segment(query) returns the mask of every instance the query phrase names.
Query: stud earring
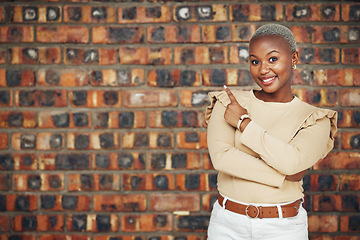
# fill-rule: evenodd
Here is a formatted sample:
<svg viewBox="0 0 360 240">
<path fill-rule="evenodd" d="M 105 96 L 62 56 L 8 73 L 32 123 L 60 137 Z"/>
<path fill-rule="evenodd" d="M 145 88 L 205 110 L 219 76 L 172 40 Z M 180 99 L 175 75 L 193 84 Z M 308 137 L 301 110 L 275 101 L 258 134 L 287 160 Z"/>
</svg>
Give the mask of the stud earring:
<svg viewBox="0 0 360 240">
<path fill-rule="evenodd" d="M 295 65 L 293 65 L 292 68 L 294 70 L 298 67 Z"/>
</svg>

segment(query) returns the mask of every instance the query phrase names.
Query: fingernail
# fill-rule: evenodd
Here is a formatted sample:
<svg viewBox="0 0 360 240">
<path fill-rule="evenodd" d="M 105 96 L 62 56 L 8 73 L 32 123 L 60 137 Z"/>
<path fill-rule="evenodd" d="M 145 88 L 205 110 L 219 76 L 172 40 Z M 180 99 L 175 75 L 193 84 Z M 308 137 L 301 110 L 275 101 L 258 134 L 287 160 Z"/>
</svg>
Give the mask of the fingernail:
<svg viewBox="0 0 360 240">
<path fill-rule="evenodd" d="M 226 85 L 223 86 L 226 90 L 227 86 Z"/>
</svg>

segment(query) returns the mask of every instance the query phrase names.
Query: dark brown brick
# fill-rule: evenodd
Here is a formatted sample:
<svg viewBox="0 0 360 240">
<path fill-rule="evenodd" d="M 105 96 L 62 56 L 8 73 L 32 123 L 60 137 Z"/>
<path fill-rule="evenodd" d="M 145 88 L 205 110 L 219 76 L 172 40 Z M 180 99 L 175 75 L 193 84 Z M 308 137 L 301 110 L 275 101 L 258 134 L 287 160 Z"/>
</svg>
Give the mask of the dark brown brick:
<svg viewBox="0 0 360 240">
<path fill-rule="evenodd" d="M 145 83 L 144 76 L 144 69 L 126 69 L 118 70 L 108 69 L 105 69 L 101 70 L 96 70 L 91 73 L 91 84 L 94 86 L 110 86 L 114 87 L 119 86 L 139 86 L 144 84 Z"/>
<path fill-rule="evenodd" d="M 162 26 L 149 26 L 147 29 L 147 41 L 151 43 L 196 43 L 200 42 L 200 25 L 187 25 L 183 26 L 167 25 Z"/>
<path fill-rule="evenodd" d="M 64 6 L 64 22 L 79 23 L 115 23 L 116 21 L 116 9 L 112 7 L 102 6 L 79 6 L 77 5 L 73 6 L 66 5 L 68 6 Z"/>
<path fill-rule="evenodd" d="M 66 90 L 16 90 L 15 95 L 15 105 L 21 107 L 65 107 L 67 103 L 67 95 Z"/>
<path fill-rule="evenodd" d="M 158 70 L 154 70 L 148 71 L 148 75 L 147 77 L 148 81 L 148 85 L 154 87 L 167 87 L 188 86 L 200 86 L 200 77 L 198 73 L 194 70 L 187 70 L 173 69 L 175 70 L 167 69 L 156 69 Z"/>
<path fill-rule="evenodd" d="M 14 48 L 9 48 L 9 52 L 10 60 L 9 59 L 10 64 L 60 64 L 60 60 L 61 56 L 59 47 L 12 47 Z"/>
<path fill-rule="evenodd" d="M 27 69 L 11 69 L 4 70 L 6 69 L 0 69 L 0 87 L 15 87 L 19 86 L 24 87 L 31 87 L 35 85 L 35 75 L 34 71 Z"/>
<path fill-rule="evenodd" d="M 286 15 L 286 20 L 289 21 L 298 21 L 296 22 L 303 21 L 332 21 L 337 22 L 340 18 L 340 6 L 337 4 L 301 4 L 303 5 L 295 4 L 287 4 L 285 9 Z"/>
<path fill-rule="evenodd" d="M 93 164 L 93 168 L 98 170 L 102 169 L 113 170 L 144 170 L 146 166 L 145 165 L 145 161 L 146 161 L 144 153 L 124 152 L 120 152 L 122 153 L 100 153 L 92 154 Z"/>
<path fill-rule="evenodd" d="M 159 173 L 159 174 L 155 173 L 157 174 L 123 174 L 123 189 L 126 190 L 175 190 L 175 178 L 173 174 L 163 174 Z"/>
<path fill-rule="evenodd" d="M 22 43 L 20 42 L 29 43 L 34 42 L 34 28 L 31 26 L 4 26 L 0 27 L 0 42 L 3 43 L 16 43 L 14 42 Z"/>
<path fill-rule="evenodd" d="M 114 43 L 118 44 L 125 43 L 143 43 L 144 41 L 144 28 L 142 27 L 127 27 L 111 26 L 107 27 L 101 26 L 94 26 L 92 29 L 92 39 L 93 43 Z"/>
<path fill-rule="evenodd" d="M 58 174 L 13 174 L 12 178 L 13 188 L 14 191 L 59 191 L 64 190 L 64 176 L 63 172 Z"/>
<path fill-rule="evenodd" d="M 242 4 L 240 5 L 230 5 L 229 13 L 231 22 L 232 21 L 279 21 L 283 20 L 283 5 L 281 4 L 268 4 L 264 5 L 258 4 Z"/>
<path fill-rule="evenodd" d="M 201 161 L 200 154 L 196 153 L 188 152 L 187 153 L 183 152 L 173 152 L 169 153 L 161 152 L 156 152 L 158 153 L 153 153 L 149 156 L 150 162 L 150 167 L 148 168 L 155 170 L 165 170 L 188 169 L 201 169 Z"/>
<path fill-rule="evenodd" d="M 0 124 L 1 128 L 18 128 L 22 127 L 25 128 L 35 128 L 37 125 L 36 117 L 36 113 L 35 112 L 25 111 L 21 112 L 15 111 L 3 111 L 1 112 L 0 113 Z"/>
<path fill-rule="evenodd" d="M 172 226 L 173 219 L 171 214 L 162 213 L 160 214 L 152 214 L 134 215 L 126 214 L 121 216 L 121 231 L 124 232 L 146 232 L 167 231 L 171 231 L 173 227 Z"/>
<path fill-rule="evenodd" d="M 118 9 L 118 21 L 120 24 L 139 23 L 155 23 L 170 22 L 171 20 L 171 12 L 170 7 L 165 5 L 166 6 L 154 6 L 148 7 L 142 6 L 120 7 Z"/>
<path fill-rule="evenodd" d="M 73 191 L 119 191 L 120 189 L 120 179 L 119 175 L 113 174 L 69 174 L 68 177 L 69 182 L 68 185 L 68 191 L 72 192 Z"/>
<path fill-rule="evenodd" d="M 74 214 L 70 215 L 67 215 L 66 220 L 66 224 L 67 228 L 71 231 L 78 232 L 117 232 L 119 227 L 118 224 L 118 217 L 114 214 Z"/>
</svg>

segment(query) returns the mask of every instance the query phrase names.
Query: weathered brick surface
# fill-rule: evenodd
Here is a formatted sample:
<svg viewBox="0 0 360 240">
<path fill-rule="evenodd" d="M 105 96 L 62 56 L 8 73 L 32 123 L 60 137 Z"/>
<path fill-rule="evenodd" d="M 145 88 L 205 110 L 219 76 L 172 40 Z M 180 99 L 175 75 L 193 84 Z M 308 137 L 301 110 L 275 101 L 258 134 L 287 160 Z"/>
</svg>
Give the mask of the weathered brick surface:
<svg viewBox="0 0 360 240">
<path fill-rule="evenodd" d="M 360 67 L 360 29 L 360 4 L 356 1 L 294 1 L 166 0 L 60 0 L 16 1 L 4 0 L 0 5 L 0 240 L 205 240 L 210 212 L 217 197 L 217 173 L 213 167 L 207 148 L 204 110 L 209 103 L 208 92 L 221 89 L 223 84 L 248 90 L 254 84 L 249 71 L 248 41 L 255 30 L 265 22 L 276 22 L 284 24 L 293 30 L 301 59 L 293 75 L 293 94 L 309 104 L 338 110 L 338 128 L 334 150 L 325 158 L 317 162 L 304 178 L 305 207 L 308 211 L 310 240 L 359 240 L 360 146 Z"/>
</svg>

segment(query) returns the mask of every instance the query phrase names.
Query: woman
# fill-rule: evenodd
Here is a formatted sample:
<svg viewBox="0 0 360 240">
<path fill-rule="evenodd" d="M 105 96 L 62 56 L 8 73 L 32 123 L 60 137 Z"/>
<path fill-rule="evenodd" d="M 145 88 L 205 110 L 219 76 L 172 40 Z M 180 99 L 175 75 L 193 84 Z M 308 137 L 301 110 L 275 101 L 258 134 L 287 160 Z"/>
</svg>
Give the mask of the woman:
<svg viewBox="0 0 360 240">
<path fill-rule="evenodd" d="M 231 91 L 225 86 L 225 91 L 209 93 L 211 104 L 206 111 L 206 118 L 208 125 L 208 146 L 211 159 L 215 169 L 219 171 L 218 178 L 218 185 L 219 197 L 212 210 L 208 233 L 208 239 L 212 240 L 243 239 L 293 239 L 308 239 L 307 220 L 306 210 L 302 206 L 303 193 L 302 179 L 307 169 L 311 168 L 318 160 L 324 157 L 333 147 L 334 135 L 337 130 L 336 125 L 337 115 L 335 111 L 317 108 L 306 103 L 293 96 L 291 90 L 291 81 L 293 73 L 299 58 L 294 37 L 292 33 L 287 27 L 276 24 L 267 24 L 256 30 L 249 43 L 250 72 L 254 81 L 261 89 L 248 91 L 236 90 Z"/>
</svg>

